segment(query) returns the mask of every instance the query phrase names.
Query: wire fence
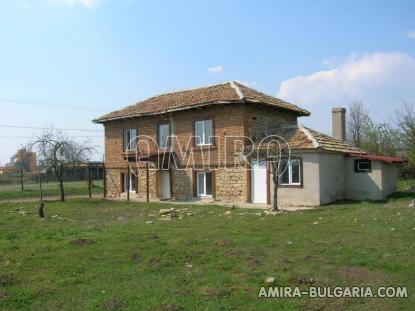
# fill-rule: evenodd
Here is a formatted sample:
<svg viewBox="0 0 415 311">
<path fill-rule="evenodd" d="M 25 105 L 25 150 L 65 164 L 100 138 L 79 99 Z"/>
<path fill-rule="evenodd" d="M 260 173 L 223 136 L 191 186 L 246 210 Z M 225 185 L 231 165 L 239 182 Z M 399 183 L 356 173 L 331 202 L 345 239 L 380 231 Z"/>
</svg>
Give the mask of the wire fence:
<svg viewBox="0 0 415 311">
<path fill-rule="evenodd" d="M 60 196 L 60 192 L 59 179 L 53 170 L 49 170 L 45 172 L 27 172 L 21 171 L 17 173 L 6 173 L 0 174 L 0 200 L 14 199 L 34 197 L 40 196 L 40 184 L 42 184 L 43 196 Z M 62 176 L 65 196 L 72 195 L 89 195 L 90 197 L 94 195 L 105 195 L 104 178 L 104 169 L 103 165 L 90 165 L 86 164 L 80 167 L 70 167 L 64 168 Z"/>
</svg>

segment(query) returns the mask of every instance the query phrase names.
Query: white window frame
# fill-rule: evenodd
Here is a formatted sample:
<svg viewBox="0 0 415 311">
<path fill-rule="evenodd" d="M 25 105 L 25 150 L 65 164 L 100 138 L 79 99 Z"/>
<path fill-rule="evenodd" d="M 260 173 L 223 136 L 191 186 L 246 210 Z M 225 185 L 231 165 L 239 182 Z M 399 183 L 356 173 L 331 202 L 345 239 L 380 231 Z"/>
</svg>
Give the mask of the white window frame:
<svg viewBox="0 0 415 311">
<path fill-rule="evenodd" d="M 171 130 L 170 123 L 161 123 L 163 124 L 158 124 L 158 142 L 157 142 L 159 146 L 158 147 L 163 149 L 168 148 L 170 148 L 170 144 Z M 168 130 L 167 141 L 166 146 L 161 146 L 161 140 L 162 136 L 161 135 L 161 127 L 162 127 L 165 126 L 169 129 Z"/>
<path fill-rule="evenodd" d="M 206 176 L 209 172 L 211 174 L 212 180 L 212 186 L 211 184 L 212 189 L 212 193 L 213 193 L 213 176 L 212 172 L 206 171 L 202 172 L 197 172 L 196 175 L 196 193 L 198 197 L 212 197 L 212 194 L 207 194 L 206 195 L 207 185 L 206 179 L 207 180 Z M 199 190 L 199 176 L 202 175 L 204 176 L 204 186 L 203 193 L 200 193 Z"/>
<path fill-rule="evenodd" d="M 124 176 L 124 192 L 128 192 L 126 191 L 129 190 L 130 193 L 135 193 L 137 190 L 137 181 L 136 176 L 132 173 L 130 171 L 130 174 L 125 173 Z M 132 189 L 133 181 L 132 183 L 133 179 L 135 183 L 135 189 Z M 127 188 L 127 184 L 129 185 L 129 189 L 128 190 Z M 129 183 L 128 181 L 128 177 L 130 178 Z"/>
<path fill-rule="evenodd" d="M 132 128 L 128 129 L 124 129 L 123 133 L 123 137 L 124 149 L 126 151 L 136 150 L 137 148 L 137 129 L 135 128 Z M 131 137 L 135 137 L 134 142 L 133 144 L 130 144 L 131 140 L 132 140 Z M 128 136 L 127 134 L 128 132 Z"/>
<path fill-rule="evenodd" d="M 195 121 L 194 125 L 195 131 L 194 129 L 195 141 L 195 145 L 198 146 L 208 146 L 213 145 L 214 133 L 214 127 L 213 120 L 211 119 L 207 119 L 205 120 L 201 120 Z M 210 136 L 211 137 L 207 136 L 206 129 L 206 122 L 210 122 L 211 124 L 211 128 L 212 132 Z M 203 125 L 202 136 L 197 135 L 197 124 L 201 124 Z M 200 143 L 197 143 L 197 137 L 200 137 Z M 211 140 L 210 141 L 210 142 L 207 141 Z"/>
<path fill-rule="evenodd" d="M 288 166 L 283 168 L 284 170 L 285 168 L 284 174 L 287 169 L 288 171 L 289 182 L 287 183 L 282 183 L 282 175 L 279 176 L 279 184 L 284 186 L 285 185 L 290 185 L 300 186 L 301 184 L 302 178 L 301 173 L 302 175 L 302 167 L 301 169 L 302 161 L 299 159 L 291 159 L 289 160 L 285 159 L 283 160 L 288 161 Z M 298 162 L 299 174 L 299 180 L 297 183 L 293 183 L 292 178 L 292 162 Z"/>
</svg>

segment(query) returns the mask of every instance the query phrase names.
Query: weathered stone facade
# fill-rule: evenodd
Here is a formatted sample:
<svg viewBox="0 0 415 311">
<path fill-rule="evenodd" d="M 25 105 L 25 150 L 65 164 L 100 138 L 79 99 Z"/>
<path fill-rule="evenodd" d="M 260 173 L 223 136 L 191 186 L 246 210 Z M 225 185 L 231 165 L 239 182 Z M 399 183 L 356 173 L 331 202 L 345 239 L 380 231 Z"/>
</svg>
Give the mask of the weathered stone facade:
<svg viewBox="0 0 415 311">
<path fill-rule="evenodd" d="M 172 171 L 173 189 L 173 198 L 177 200 L 188 201 L 193 200 L 193 178 L 192 169 L 178 169 L 174 168 Z"/>
<path fill-rule="evenodd" d="M 245 202 L 248 200 L 247 193 L 247 174 L 246 169 L 241 167 L 235 168 L 221 168 L 216 171 L 215 175 L 216 195 L 216 199 L 222 201 Z"/>
<path fill-rule="evenodd" d="M 121 175 L 120 170 L 116 169 L 106 169 L 106 183 L 107 197 L 111 198 L 118 197 L 120 196 L 122 192 L 121 185 Z"/>
</svg>

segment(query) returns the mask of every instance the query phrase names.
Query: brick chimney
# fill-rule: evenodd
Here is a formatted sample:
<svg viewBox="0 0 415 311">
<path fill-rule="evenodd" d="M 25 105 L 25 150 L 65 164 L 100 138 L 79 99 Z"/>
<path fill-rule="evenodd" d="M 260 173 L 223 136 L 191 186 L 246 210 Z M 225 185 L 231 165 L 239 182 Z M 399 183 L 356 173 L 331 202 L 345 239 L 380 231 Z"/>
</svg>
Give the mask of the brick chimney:
<svg viewBox="0 0 415 311">
<path fill-rule="evenodd" d="M 346 109 L 344 108 L 339 107 L 337 108 L 333 108 L 332 111 L 332 136 L 335 138 L 340 140 L 344 142 L 346 141 L 346 128 L 345 119 Z"/>
</svg>

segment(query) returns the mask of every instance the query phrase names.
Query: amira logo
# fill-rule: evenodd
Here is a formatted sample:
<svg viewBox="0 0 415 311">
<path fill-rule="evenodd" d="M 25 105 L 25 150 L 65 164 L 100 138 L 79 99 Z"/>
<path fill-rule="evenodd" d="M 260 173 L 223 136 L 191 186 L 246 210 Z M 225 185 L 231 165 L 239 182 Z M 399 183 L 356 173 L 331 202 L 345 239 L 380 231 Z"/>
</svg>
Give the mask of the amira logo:
<svg viewBox="0 0 415 311">
<path fill-rule="evenodd" d="M 211 141 L 215 141 L 215 144 L 194 145 L 195 136 L 190 136 L 185 143 L 175 135 L 168 136 L 168 140 L 172 143 L 169 147 L 160 148 L 157 142 L 153 137 L 146 135 L 138 135 L 130 138 L 126 147 L 125 155 L 131 174 L 140 175 L 143 169 L 156 170 L 167 170 L 172 167 L 177 170 L 187 170 L 193 168 L 215 170 L 221 169 L 230 170 L 236 170 L 242 168 L 253 170 L 251 163 L 261 161 L 265 161 L 269 163 L 273 171 L 277 176 L 281 176 L 288 169 L 288 165 L 291 155 L 291 150 L 290 145 L 284 137 L 277 135 L 268 135 L 256 143 L 249 137 L 245 136 L 224 136 L 223 141 L 218 137 L 212 137 Z M 144 166 L 145 162 L 153 164 Z M 266 166 L 258 169 L 267 169 Z M 288 161 L 280 161 L 284 159 Z"/>
</svg>

